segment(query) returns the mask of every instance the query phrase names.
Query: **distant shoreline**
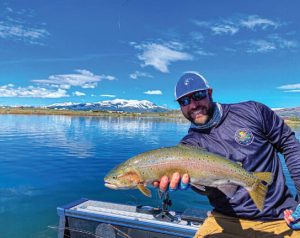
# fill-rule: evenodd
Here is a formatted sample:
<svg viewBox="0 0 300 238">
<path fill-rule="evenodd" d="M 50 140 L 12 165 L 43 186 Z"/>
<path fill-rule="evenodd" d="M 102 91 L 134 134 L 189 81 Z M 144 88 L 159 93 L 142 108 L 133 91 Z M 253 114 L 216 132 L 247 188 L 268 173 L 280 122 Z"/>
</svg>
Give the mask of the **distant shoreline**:
<svg viewBox="0 0 300 238">
<path fill-rule="evenodd" d="M 140 113 L 132 112 L 110 111 L 94 111 L 72 110 L 60 109 L 38 108 L 25 108 L 27 107 L 22 108 L 18 107 L 19 108 L 14 108 L 8 107 L 10 108 L 0 108 L 0 114 L 13 114 L 36 115 L 54 115 L 77 116 L 95 116 L 104 117 L 108 116 L 115 117 L 157 117 L 164 118 L 162 117 L 171 118 L 175 118 L 187 120 L 180 113 L 176 111 L 164 112 L 154 112 Z"/>
<path fill-rule="evenodd" d="M 84 116 L 107 117 L 138 117 L 136 118 L 145 117 L 161 118 L 168 119 L 177 119 L 181 121 L 187 121 L 182 115 L 179 111 L 163 112 L 159 112 L 137 113 L 131 112 L 109 111 L 93 111 L 69 110 L 61 109 L 63 110 L 44 108 L 33 108 L 21 107 L 13 108 L 10 107 L 6 108 L 0 108 L 0 114 L 4 114 L 27 115 L 52 115 L 75 116 Z M 296 119 L 284 119 L 288 125 L 300 125 L 300 119 Z"/>
<path fill-rule="evenodd" d="M 285 119 L 284 121 L 289 125 L 300 125 L 300 119 L 298 120 L 293 120 Z"/>
</svg>

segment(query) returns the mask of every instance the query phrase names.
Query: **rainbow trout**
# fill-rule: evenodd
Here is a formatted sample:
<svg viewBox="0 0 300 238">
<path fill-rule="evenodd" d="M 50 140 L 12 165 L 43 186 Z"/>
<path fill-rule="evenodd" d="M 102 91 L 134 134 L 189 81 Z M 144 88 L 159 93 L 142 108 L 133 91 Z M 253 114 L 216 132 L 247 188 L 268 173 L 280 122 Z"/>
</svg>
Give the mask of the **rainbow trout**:
<svg viewBox="0 0 300 238">
<path fill-rule="evenodd" d="M 159 181 L 162 176 L 166 175 L 170 178 L 174 172 L 178 172 L 182 175 L 186 172 L 190 177 L 190 184 L 196 187 L 206 186 L 218 188 L 227 195 L 225 187 L 228 185 L 238 185 L 243 187 L 249 192 L 250 196 L 259 210 L 263 210 L 265 198 L 267 191 L 267 185 L 263 184 L 262 180 L 271 185 L 273 175 L 269 172 L 248 172 L 239 164 L 229 160 L 224 157 L 211 153 L 202 148 L 182 145 L 169 147 L 153 150 L 137 155 L 122 163 L 111 171 L 104 179 L 106 187 L 113 189 L 133 189 L 137 188 L 145 195 L 151 197 L 151 191 L 146 186 L 151 184 L 155 181 Z"/>
</svg>

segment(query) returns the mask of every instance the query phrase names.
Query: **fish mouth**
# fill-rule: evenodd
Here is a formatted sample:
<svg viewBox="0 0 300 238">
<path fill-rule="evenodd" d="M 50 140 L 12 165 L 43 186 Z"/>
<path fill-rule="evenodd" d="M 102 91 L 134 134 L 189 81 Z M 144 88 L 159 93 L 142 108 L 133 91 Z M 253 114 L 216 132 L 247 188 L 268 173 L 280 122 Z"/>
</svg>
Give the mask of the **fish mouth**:
<svg viewBox="0 0 300 238">
<path fill-rule="evenodd" d="M 118 186 L 114 184 L 107 182 L 106 181 L 104 185 L 109 188 L 112 189 L 118 189 Z"/>
<path fill-rule="evenodd" d="M 131 189 L 135 188 L 135 186 L 131 186 L 127 185 L 128 186 L 124 185 L 119 185 L 105 181 L 104 186 L 111 189 L 120 190 L 124 190 Z"/>
</svg>

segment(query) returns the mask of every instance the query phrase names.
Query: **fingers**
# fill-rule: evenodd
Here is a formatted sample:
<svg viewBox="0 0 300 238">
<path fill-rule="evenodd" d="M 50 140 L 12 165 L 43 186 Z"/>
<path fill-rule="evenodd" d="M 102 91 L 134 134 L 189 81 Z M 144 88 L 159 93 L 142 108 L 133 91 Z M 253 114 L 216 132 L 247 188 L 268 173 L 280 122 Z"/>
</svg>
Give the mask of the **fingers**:
<svg viewBox="0 0 300 238">
<path fill-rule="evenodd" d="M 294 212 L 292 210 L 288 210 L 288 209 L 284 211 L 284 218 L 287 223 L 288 224 L 289 224 L 294 221 L 294 218 L 290 215 Z"/>
<path fill-rule="evenodd" d="M 160 190 L 160 191 L 164 192 L 168 190 L 173 191 L 177 190 L 178 188 L 183 189 L 187 189 L 189 186 L 189 181 L 190 179 L 188 174 L 184 174 L 181 179 L 180 173 L 176 172 L 175 171 L 170 180 L 167 176 L 163 176 L 160 181 L 157 181 L 153 182 L 153 186 L 157 188 L 158 186 Z"/>
<path fill-rule="evenodd" d="M 156 182 L 153 182 L 153 185 L 156 189 L 159 185 L 159 182 L 158 181 L 154 181 Z"/>
<path fill-rule="evenodd" d="M 185 184 L 188 184 L 190 182 L 190 178 L 188 174 L 184 174 L 182 177 L 181 182 Z"/>
<path fill-rule="evenodd" d="M 188 174 L 184 174 L 182 177 L 180 185 L 180 188 L 184 190 L 188 188 L 189 186 L 190 179 Z"/>
<path fill-rule="evenodd" d="M 165 192 L 168 188 L 169 184 L 169 180 L 167 176 L 163 176 L 160 181 L 159 186 L 160 191 Z"/>
<path fill-rule="evenodd" d="M 178 186 L 180 179 L 180 174 L 177 172 L 175 172 L 172 176 L 172 178 L 170 182 L 170 185 L 169 186 L 171 190 L 176 190 Z"/>
<path fill-rule="evenodd" d="M 291 222 L 289 218 L 291 213 L 290 212 L 289 210 L 285 210 L 284 213 L 284 218 L 287 224 L 291 224 L 289 223 Z"/>
</svg>

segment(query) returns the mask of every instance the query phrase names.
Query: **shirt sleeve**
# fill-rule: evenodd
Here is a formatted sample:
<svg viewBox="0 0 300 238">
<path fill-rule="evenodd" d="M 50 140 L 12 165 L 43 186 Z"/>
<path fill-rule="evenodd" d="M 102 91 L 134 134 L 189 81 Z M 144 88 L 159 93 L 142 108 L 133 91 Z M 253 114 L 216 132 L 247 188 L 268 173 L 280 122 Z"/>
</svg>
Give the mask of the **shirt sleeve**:
<svg viewBox="0 0 300 238">
<path fill-rule="evenodd" d="M 258 103 L 257 105 L 261 113 L 261 118 L 263 129 L 263 131 L 267 138 L 270 142 L 277 150 L 279 152 L 283 155 L 290 174 L 295 184 L 298 194 L 298 199 L 300 196 L 300 144 L 296 137 L 294 132 L 291 129 L 284 121 L 281 117 L 279 117 L 276 113 L 266 106 Z"/>
<path fill-rule="evenodd" d="M 200 146 L 199 144 L 199 140 L 197 140 L 197 138 L 191 133 L 191 129 L 190 128 L 188 134 L 184 137 L 183 137 L 179 143 L 180 144 L 185 145 L 196 146 Z"/>
</svg>

